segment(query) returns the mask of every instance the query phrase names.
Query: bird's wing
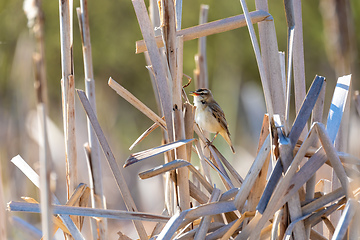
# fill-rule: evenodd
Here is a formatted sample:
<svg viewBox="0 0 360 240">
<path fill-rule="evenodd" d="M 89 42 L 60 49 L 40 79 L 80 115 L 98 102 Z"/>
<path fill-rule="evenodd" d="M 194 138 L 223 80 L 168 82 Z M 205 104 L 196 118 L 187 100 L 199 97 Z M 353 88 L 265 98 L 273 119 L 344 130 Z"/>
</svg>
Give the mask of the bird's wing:
<svg viewBox="0 0 360 240">
<path fill-rule="evenodd" d="M 228 128 L 228 126 L 227 122 L 225 118 L 225 115 L 223 111 L 219 105 L 215 101 L 208 104 L 209 107 L 212 111 L 213 116 L 214 116 L 223 128 L 223 130 L 224 128 L 229 135 L 230 135 Z"/>
</svg>

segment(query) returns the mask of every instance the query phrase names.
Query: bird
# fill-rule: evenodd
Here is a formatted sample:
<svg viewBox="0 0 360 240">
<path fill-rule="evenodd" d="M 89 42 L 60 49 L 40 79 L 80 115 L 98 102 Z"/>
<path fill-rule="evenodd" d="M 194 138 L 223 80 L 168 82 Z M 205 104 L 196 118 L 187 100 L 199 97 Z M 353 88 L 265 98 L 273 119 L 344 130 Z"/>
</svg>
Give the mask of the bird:
<svg viewBox="0 0 360 240">
<path fill-rule="evenodd" d="M 194 106 L 196 107 L 195 112 L 195 121 L 201 129 L 205 130 L 211 133 L 216 133 L 213 139 L 210 143 L 214 141 L 218 134 L 222 136 L 229 145 L 233 153 L 235 153 L 235 151 L 230 137 L 230 133 L 228 129 L 228 125 L 223 111 L 219 105 L 215 100 L 210 90 L 206 88 L 200 88 L 195 91 L 191 91 L 190 93 L 194 98 Z"/>
</svg>

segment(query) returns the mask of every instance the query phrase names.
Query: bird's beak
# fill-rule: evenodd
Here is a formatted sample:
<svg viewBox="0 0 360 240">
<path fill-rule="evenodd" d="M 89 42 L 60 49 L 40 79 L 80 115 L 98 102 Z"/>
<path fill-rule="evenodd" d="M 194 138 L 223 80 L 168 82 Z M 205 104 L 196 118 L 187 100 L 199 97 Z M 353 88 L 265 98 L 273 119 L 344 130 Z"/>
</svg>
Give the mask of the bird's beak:
<svg viewBox="0 0 360 240">
<path fill-rule="evenodd" d="M 200 94 L 195 93 L 197 92 L 191 91 L 190 94 L 192 96 L 198 96 Z"/>
</svg>

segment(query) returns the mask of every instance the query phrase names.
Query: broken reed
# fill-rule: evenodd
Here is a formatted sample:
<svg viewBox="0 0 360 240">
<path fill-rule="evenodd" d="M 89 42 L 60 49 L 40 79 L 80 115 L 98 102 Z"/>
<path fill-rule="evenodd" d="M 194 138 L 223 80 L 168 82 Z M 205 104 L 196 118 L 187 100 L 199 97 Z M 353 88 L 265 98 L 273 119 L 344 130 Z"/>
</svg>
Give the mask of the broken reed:
<svg viewBox="0 0 360 240">
<path fill-rule="evenodd" d="M 143 0 L 132 0 L 144 41 L 137 43 L 137 53 L 147 49 L 149 68 L 155 83 L 163 117 L 155 113 L 110 77 L 109 85 L 121 96 L 155 122 L 132 146 L 139 142 L 158 126 L 162 128 L 165 144 L 131 155 L 125 163 L 124 168 L 164 152 L 164 164 L 140 173 L 140 178 L 145 179 L 161 174 L 166 174 L 165 216 L 137 212 L 135 204 L 96 116 L 93 92 L 76 91 L 88 117 L 90 141 L 96 136 L 105 155 L 128 211 L 119 211 L 81 208 L 87 205 L 90 190 L 84 185 L 79 185 L 70 196 L 66 206 L 52 206 L 55 213 L 59 214 L 60 220 L 54 220 L 54 224 L 75 239 L 84 239 L 80 231 L 84 216 L 132 220 L 140 239 L 155 237 L 159 239 L 184 238 L 207 239 L 237 239 L 284 238 L 306 239 L 310 238 L 325 239 L 322 233 L 315 230 L 314 226 L 323 221 L 334 239 L 342 239 L 347 232 L 352 238 L 358 236 L 355 219 L 359 219 L 359 159 L 348 154 L 339 152 L 333 147 L 341 121 L 350 86 L 351 75 L 339 78 L 334 94 L 326 126 L 319 121 L 323 112 L 323 98 L 325 90 L 325 77 L 316 76 L 306 96 L 303 58 L 292 63 L 291 53 L 301 58 L 302 43 L 301 30 L 292 28 L 301 21 L 301 9 L 292 7 L 292 1 L 285 1 L 289 29 L 287 69 L 280 62 L 273 20 L 268 12 L 266 0 L 256 0 L 257 11 L 249 13 L 245 1 L 240 1 L 245 14 L 204 24 L 192 28 L 180 30 L 181 6 L 168 1 L 161 1 L 162 32 L 165 45 L 165 55 L 160 53 L 158 49 L 163 42 L 156 37 Z M 244 180 L 215 146 L 209 144 L 205 135 L 193 121 L 193 107 L 184 96 L 182 82 L 183 42 L 192 39 L 241 27 L 247 25 L 258 65 L 269 115 L 265 115 L 256 158 Z M 66 141 L 76 141 L 68 131 L 74 130 L 71 124 L 72 99 L 73 73 L 65 74 L 66 70 L 72 70 L 72 60 L 66 57 L 71 51 L 72 30 L 68 23 L 70 17 L 62 22 L 63 75 L 64 127 Z M 314 194 L 314 176 L 324 164 L 330 165 L 339 179 L 342 186 L 325 195 L 323 190 Z M 80 26 L 82 30 L 85 66 L 88 71 L 87 83 L 92 84 L 91 55 L 88 51 L 90 41 L 83 10 L 78 10 Z M 298 80 L 294 83 L 297 115 L 293 124 L 289 123 L 288 115 L 290 100 L 285 93 L 290 92 L 291 84 L 285 85 L 280 72 L 286 72 L 288 84 L 291 79 L 291 65 Z M 11 161 L 38 187 L 40 177 L 18 156 Z M 32 203 L 9 202 L 9 209 L 13 211 L 39 212 L 39 206 L 31 199 Z M 142 221 L 153 221 L 158 222 L 150 236 L 145 230 Z M 344 209 L 338 223 L 332 223 L 327 217 L 332 213 Z M 195 151 L 200 160 L 200 171 L 191 163 L 191 151 Z M 215 176 L 221 180 L 223 190 L 212 185 Z M 258 23 L 260 46 L 251 23 Z M 66 6 L 60 5 L 65 17 L 71 7 L 65 0 Z M 74 223 L 68 215 L 83 216 Z M 293 39 L 294 31 L 300 31 L 300 39 Z M 216 175 L 211 176 L 207 170 L 210 165 Z M 309 131 L 306 124 L 312 116 L 312 124 Z M 103 225 L 94 231 L 107 231 Z M 309 158 L 303 166 L 299 166 L 305 157 Z M 87 156 L 92 158 L 92 150 L 87 150 Z M 198 69 L 200 75 L 205 74 L 202 67 Z M 86 90 L 93 90 L 91 85 L 87 85 Z M 54 204 L 60 204 L 53 195 Z M 199 139 L 193 139 L 194 131 Z M 208 145 L 205 151 L 201 144 Z M 302 187 L 307 182 L 306 192 Z M 269 167 L 271 174 L 266 178 Z M 100 234 L 100 240 L 106 235 Z M 69 180 L 76 180 L 69 175 Z"/>
</svg>

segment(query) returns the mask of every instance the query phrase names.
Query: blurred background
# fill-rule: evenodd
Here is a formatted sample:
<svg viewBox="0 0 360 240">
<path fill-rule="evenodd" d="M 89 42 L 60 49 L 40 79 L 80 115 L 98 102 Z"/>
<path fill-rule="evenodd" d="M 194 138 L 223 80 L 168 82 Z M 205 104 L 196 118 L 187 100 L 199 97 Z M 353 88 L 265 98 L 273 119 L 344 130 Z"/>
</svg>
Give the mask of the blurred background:
<svg viewBox="0 0 360 240">
<path fill-rule="evenodd" d="M 159 128 L 130 152 L 128 147 L 152 124 L 150 120 L 115 93 L 106 83 L 110 76 L 157 113 L 157 108 L 151 83 L 143 54 L 135 54 L 135 41 L 142 39 L 131 1 L 88 1 L 88 5 L 94 72 L 96 84 L 96 98 L 98 118 L 120 167 L 131 153 L 161 145 L 161 133 Z M 5 203 L 14 200 L 19 201 L 21 196 L 29 196 L 39 200 L 39 192 L 25 176 L 10 163 L 11 158 L 19 154 L 38 172 L 38 153 L 36 101 L 32 55 L 34 48 L 34 40 L 29 31 L 21 0 L 0 0 L 0 159 Z M 243 178 L 254 158 L 263 117 L 266 112 L 259 74 L 247 28 L 241 28 L 207 37 L 207 54 L 209 85 L 215 98 L 222 107 L 226 115 L 237 154 L 233 155 L 224 140 L 219 136 L 214 143 L 220 150 L 236 167 Z M 316 74 L 326 77 L 327 83 L 324 119 L 326 119 L 337 77 L 343 74 L 352 73 L 353 90 L 360 89 L 358 50 L 360 46 L 360 1 L 313 0 L 302 2 L 306 85 L 307 90 Z M 55 1 L 43 1 L 42 5 L 45 17 L 45 41 L 46 73 L 48 89 L 48 105 L 50 145 L 57 176 L 56 194 L 62 203 L 66 203 L 65 182 L 65 161 L 61 104 L 61 90 L 60 86 L 61 72 L 59 21 L 59 3 Z M 139 210 L 160 214 L 164 206 L 163 199 L 163 180 L 161 176 L 146 180 L 139 180 L 137 173 L 163 163 L 163 157 L 159 156 L 122 170 Z M 198 24 L 200 4 L 209 4 L 208 22 L 243 13 L 239 1 L 192 0 L 184 1 L 182 29 Z M 86 116 L 76 96 L 77 137 L 79 181 L 87 183 L 88 177 L 84 153 L 82 146 L 87 141 Z M 269 1 L 269 12 L 273 16 L 277 33 L 279 50 L 286 51 L 287 45 L 287 25 L 282 1 Z M 102 155 L 102 169 L 105 183 L 104 190 L 109 209 L 125 209 L 120 195 L 106 161 Z M 84 90 L 84 81 L 82 49 L 76 14 L 74 12 L 74 62 L 76 87 Z M 184 43 L 184 73 L 192 77 L 195 66 L 194 56 L 197 52 L 198 40 L 192 40 Z M 109 220 L 109 239 L 116 239 L 116 232 L 121 231 L 132 238 L 136 237 L 131 222 Z M 350 136 L 360 136 L 359 117 L 352 102 L 350 112 Z M 19 216 L 40 228 L 40 215 L 23 213 L 8 213 L 9 216 Z M 9 239 L 24 239 L 24 233 L 16 230 L 12 223 L 8 223 L 7 230 Z M 350 139 L 348 152 L 359 157 L 358 141 Z M 349 66 L 350 72 L 341 73 L 336 67 L 342 64 Z M 251 0 L 246 2 L 250 11 L 255 10 L 255 2 Z M 338 22 L 339 16 L 344 16 L 346 24 Z M 194 82 L 185 91 L 194 91 Z M 149 233 L 154 225 L 150 223 L 146 226 Z M 79 2 L 74 0 L 74 9 L 79 6 Z M 294 119 L 296 113 L 292 112 L 290 117 Z"/>
</svg>

